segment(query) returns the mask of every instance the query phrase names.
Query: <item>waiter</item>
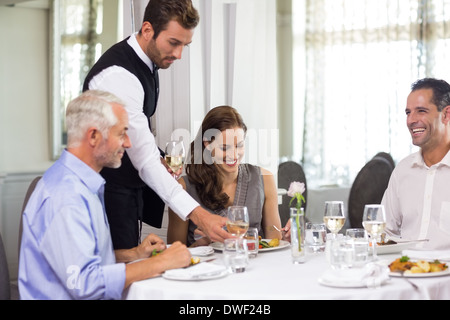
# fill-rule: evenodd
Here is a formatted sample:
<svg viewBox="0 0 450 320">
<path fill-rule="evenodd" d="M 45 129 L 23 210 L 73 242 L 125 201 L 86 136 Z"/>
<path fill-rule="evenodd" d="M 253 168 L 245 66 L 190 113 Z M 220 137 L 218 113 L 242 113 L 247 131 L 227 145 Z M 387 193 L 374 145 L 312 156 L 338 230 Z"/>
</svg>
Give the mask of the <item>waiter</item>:
<svg viewBox="0 0 450 320">
<path fill-rule="evenodd" d="M 199 21 L 198 11 L 193 7 L 191 0 L 151 0 L 146 8 L 141 30 L 110 48 L 91 69 L 84 82 L 83 91 L 95 89 L 112 92 L 124 101 L 129 118 L 129 136 L 133 147 L 126 150 L 120 169 L 104 169 L 101 173 L 106 180 L 105 191 L 105 204 L 115 250 L 134 248 L 139 245 L 143 221 L 160 229 L 165 205 L 169 205 L 183 220 L 192 219 L 207 236 L 216 241 L 222 241 L 230 236 L 222 229 L 227 219 L 209 213 L 187 194 L 171 175 L 162 163 L 161 155 L 150 127 L 150 117 L 155 113 L 159 91 L 158 68 L 167 69 L 177 60 L 181 59 L 183 48 L 191 43 L 195 28 Z"/>
</svg>

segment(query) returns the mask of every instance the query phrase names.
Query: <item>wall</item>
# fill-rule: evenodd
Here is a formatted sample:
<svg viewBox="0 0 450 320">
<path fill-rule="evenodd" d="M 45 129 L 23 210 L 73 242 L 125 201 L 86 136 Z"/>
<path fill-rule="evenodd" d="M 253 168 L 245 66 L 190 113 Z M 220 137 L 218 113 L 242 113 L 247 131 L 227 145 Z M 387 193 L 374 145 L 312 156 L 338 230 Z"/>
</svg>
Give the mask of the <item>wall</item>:
<svg viewBox="0 0 450 320">
<path fill-rule="evenodd" d="M 15 278 L 17 274 L 18 256 L 18 229 L 20 218 L 20 210 L 27 186 L 34 176 L 43 172 L 51 165 L 49 135 L 49 24 L 49 14 L 48 9 L 39 7 L 6 7 L 0 6 L 0 38 L 3 46 L 0 52 L 0 195 L 1 202 L 0 209 L 0 228 L 5 246 L 10 269 L 11 278 Z"/>
<path fill-rule="evenodd" d="M 24 172 L 45 170 L 51 163 L 49 159 L 50 152 L 48 143 L 49 135 L 49 57 L 49 14 L 47 9 L 20 7 L 0 7 L 0 38 L 2 42 L 2 49 L 0 55 L 0 173 Z"/>
</svg>

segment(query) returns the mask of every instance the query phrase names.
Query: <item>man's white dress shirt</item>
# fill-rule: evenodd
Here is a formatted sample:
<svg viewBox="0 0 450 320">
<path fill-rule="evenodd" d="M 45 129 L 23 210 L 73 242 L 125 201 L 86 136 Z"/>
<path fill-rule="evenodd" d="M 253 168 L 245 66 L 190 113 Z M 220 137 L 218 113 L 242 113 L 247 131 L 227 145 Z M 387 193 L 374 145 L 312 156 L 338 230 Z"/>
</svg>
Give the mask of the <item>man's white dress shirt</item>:
<svg viewBox="0 0 450 320">
<path fill-rule="evenodd" d="M 385 206 L 387 219 L 386 232 L 390 235 L 400 237 L 407 240 L 426 239 L 431 240 L 418 246 L 428 250 L 450 250 L 450 152 L 438 163 L 430 167 L 425 164 L 420 151 L 405 158 L 397 165 L 392 174 L 389 184 L 382 201 Z"/>
</svg>

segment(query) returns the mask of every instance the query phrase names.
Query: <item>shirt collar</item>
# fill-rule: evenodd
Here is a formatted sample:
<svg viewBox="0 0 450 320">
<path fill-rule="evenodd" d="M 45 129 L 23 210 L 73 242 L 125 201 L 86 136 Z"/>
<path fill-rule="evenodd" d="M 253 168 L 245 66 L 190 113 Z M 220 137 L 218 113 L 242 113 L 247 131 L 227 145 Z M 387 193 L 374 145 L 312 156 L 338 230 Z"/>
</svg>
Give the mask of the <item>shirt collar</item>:
<svg viewBox="0 0 450 320">
<path fill-rule="evenodd" d="M 77 157 L 71 153 L 66 150 L 63 150 L 60 159 L 63 165 L 73 172 L 82 182 L 92 192 L 96 194 L 104 188 L 105 181 L 100 174 L 95 171 L 85 163 Z"/>
<path fill-rule="evenodd" d="M 447 153 L 445 157 L 444 157 L 440 163 L 449 167 L 450 167 L 450 151 L 448 152 Z"/>
<path fill-rule="evenodd" d="M 152 73 L 154 72 L 154 64 L 151 60 L 145 53 L 140 46 L 137 40 L 137 32 L 130 36 L 127 42 L 133 49 L 143 62 L 148 66 Z"/>
<path fill-rule="evenodd" d="M 412 162 L 412 166 L 427 167 L 428 167 L 425 163 L 421 151 L 417 151 L 413 156 Z M 435 165 L 436 166 L 444 165 L 450 167 L 450 151 L 449 151 L 440 162 Z"/>
</svg>

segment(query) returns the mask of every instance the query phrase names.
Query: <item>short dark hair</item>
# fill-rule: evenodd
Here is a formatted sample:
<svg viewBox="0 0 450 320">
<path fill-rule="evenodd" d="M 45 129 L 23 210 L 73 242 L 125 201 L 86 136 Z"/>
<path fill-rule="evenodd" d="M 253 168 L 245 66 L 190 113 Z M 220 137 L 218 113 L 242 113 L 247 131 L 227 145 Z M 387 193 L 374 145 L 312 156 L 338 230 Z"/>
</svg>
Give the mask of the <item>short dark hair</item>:
<svg viewBox="0 0 450 320">
<path fill-rule="evenodd" d="M 426 78 L 419 80 L 412 84 L 412 91 L 415 91 L 423 89 L 432 89 L 433 93 L 432 101 L 431 102 L 437 106 L 439 112 L 441 112 L 446 106 L 450 105 L 450 85 L 446 81 L 433 78 Z"/>
<path fill-rule="evenodd" d="M 194 7 L 191 0 L 150 0 L 146 8 L 143 21 L 151 22 L 154 32 L 153 38 L 156 39 L 162 31 L 166 29 L 169 22 L 173 20 L 177 21 L 184 29 L 194 29 L 198 24 L 200 19 L 198 11 Z"/>
</svg>

